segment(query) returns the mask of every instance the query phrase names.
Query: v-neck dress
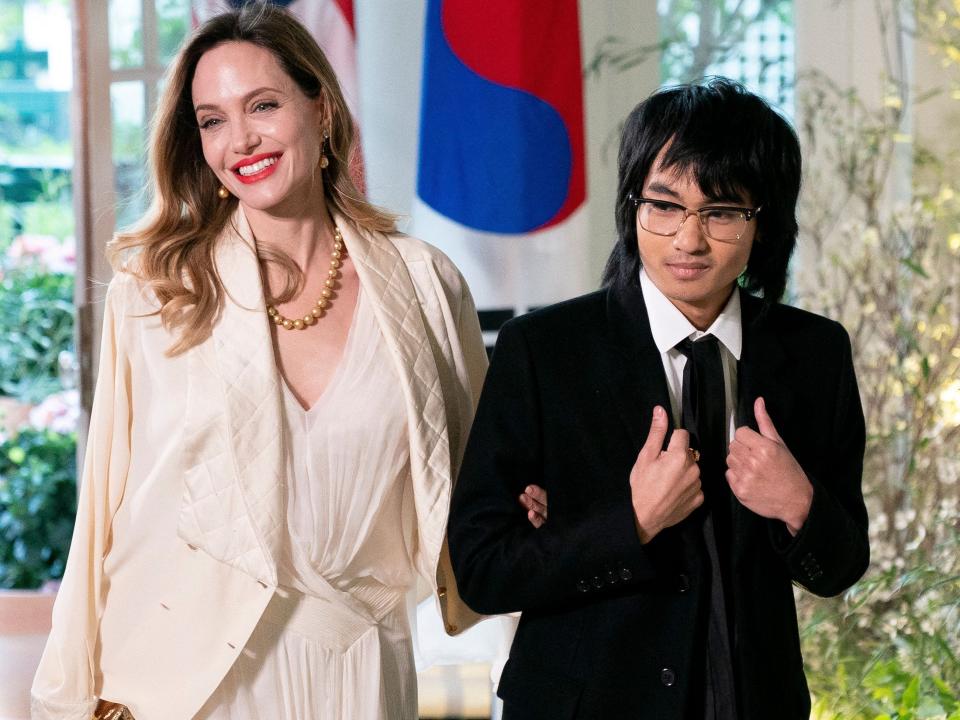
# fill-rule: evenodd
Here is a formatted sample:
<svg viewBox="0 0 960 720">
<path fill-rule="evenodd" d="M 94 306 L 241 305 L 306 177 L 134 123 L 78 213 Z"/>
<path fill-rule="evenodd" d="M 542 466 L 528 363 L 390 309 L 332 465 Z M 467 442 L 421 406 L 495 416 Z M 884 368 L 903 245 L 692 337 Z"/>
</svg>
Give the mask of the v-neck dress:
<svg viewBox="0 0 960 720">
<path fill-rule="evenodd" d="M 395 368 L 368 302 L 361 289 L 342 358 L 328 387 L 312 407 L 306 411 L 284 383 L 284 431 L 287 474 L 287 540 L 279 570 L 280 587 L 237 660 L 195 720 L 409 720 L 417 716 L 416 679 L 405 597 L 414 580 L 415 520 L 405 405 Z"/>
</svg>

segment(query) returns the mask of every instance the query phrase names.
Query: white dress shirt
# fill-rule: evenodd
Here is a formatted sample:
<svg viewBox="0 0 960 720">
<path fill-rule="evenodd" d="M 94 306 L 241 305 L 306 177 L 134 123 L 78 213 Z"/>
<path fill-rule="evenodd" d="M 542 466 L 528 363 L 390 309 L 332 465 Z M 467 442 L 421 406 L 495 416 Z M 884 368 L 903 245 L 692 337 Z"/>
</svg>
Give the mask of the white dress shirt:
<svg viewBox="0 0 960 720">
<path fill-rule="evenodd" d="M 672 416 L 676 427 L 680 427 L 683 371 L 687 359 L 675 346 L 686 338 L 695 341 L 706 335 L 713 335 L 718 339 L 724 375 L 725 395 L 725 408 L 728 430 L 728 440 L 732 441 L 736 426 L 737 366 L 742 350 L 742 330 L 741 307 L 739 292 L 735 290 L 716 319 L 706 331 L 699 331 L 665 295 L 656 286 L 643 269 L 640 270 L 640 281 L 653 339 L 660 353 L 668 385 Z"/>
</svg>

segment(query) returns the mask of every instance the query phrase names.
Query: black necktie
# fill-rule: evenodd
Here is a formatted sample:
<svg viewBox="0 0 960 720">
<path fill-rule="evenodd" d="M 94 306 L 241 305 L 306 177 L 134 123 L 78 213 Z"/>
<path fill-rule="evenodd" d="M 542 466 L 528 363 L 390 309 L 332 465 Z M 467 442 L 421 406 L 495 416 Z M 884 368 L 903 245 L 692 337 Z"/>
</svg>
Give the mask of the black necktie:
<svg viewBox="0 0 960 720">
<path fill-rule="evenodd" d="M 707 481 L 714 485 L 718 479 L 723 479 L 726 461 L 726 434 L 725 389 L 722 364 L 717 337 L 709 334 L 694 342 L 686 338 L 675 347 L 687 358 L 683 373 L 681 425 L 691 434 L 691 446 L 700 452 L 701 475 L 706 499 L 711 505 L 717 500 L 718 489 L 707 485 Z"/>
<path fill-rule="evenodd" d="M 727 439 L 725 382 L 718 341 L 713 335 L 707 335 L 696 341 L 685 339 L 675 347 L 687 358 L 683 373 L 681 425 L 690 433 L 692 447 L 700 452 L 701 482 L 704 494 L 706 511 L 703 515 L 703 538 L 709 561 L 710 575 L 710 595 L 706 650 L 706 667 L 704 695 L 704 719 L 709 720 L 737 720 L 727 596 L 725 586 L 729 587 L 730 573 L 726 560 L 729 556 L 729 490 L 725 479 Z"/>
</svg>

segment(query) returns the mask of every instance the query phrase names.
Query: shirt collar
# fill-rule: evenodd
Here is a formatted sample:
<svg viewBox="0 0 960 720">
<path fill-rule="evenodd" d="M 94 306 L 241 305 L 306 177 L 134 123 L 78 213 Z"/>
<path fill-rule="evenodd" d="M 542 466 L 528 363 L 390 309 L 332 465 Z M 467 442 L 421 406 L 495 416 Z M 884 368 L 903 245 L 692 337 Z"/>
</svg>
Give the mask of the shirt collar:
<svg viewBox="0 0 960 720">
<path fill-rule="evenodd" d="M 735 289 L 717 318 L 705 332 L 700 332 L 664 294 L 659 290 L 642 267 L 640 273 L 640 284 L 648 315 L 652 336 L 659 351 L 663 353 L 673 348 L 685 338 L 697 339 L 706 334 L 714 335 L 727 349 L 735 359 L 739 361 L 742 349 L 742 326 L 740 293 Z"/>
</svg>

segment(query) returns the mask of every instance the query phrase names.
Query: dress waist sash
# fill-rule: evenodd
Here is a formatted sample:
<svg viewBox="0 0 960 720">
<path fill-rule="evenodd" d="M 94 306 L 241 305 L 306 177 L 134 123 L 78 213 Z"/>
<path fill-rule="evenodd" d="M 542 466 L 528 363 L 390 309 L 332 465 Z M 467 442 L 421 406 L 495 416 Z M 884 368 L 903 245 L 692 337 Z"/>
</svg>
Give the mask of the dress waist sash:
<svg viewBox="0 0 960 720">
<path fill-rule="evenodd" d="M 343 652 L 370 629 L 379 625 L 380 621 L 399 605 L 405 595 L 403 591 L 372 581 L 356 585 L 347 593 L 328 586 L 329 591 L 317 597 L 280 585 L 266 608 L 261 620 L 315 641 L 332 650 Z"/>
</svg>

